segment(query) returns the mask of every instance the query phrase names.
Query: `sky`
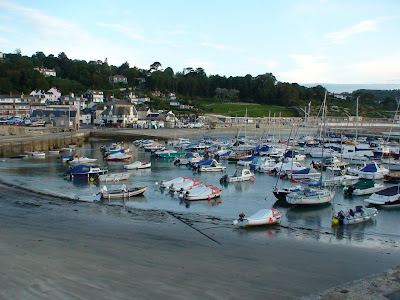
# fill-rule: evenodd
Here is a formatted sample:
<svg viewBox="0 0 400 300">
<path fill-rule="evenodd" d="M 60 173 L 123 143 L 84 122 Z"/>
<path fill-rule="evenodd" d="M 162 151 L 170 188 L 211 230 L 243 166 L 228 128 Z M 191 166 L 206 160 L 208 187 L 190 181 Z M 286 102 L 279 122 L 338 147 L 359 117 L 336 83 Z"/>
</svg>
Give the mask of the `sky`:
<svg viewBox="0 0 400 300">
<path fill-rule="evenodd" d="M 398 31 L 400 27 L 400 0 L 284 0 L 280 1 L 254 0 L 205 0 L 199 1 L 169 0 L 121 0 L 50 1 L 46 0 L 0 0 L 0 52 L 13 54 L 18 47 L 24 55 L 30 56 L 38 51 L 56 55 L 64 51 L 69 58 L 88 61 L 108 59 L 109 64 L 119 66 L 126 61 L 131 66 L 148 69 L 151 64 L 157 61 L 161 63 L 163 68 L 171 67 L 176 73 L 187 67 L 202 67 L 208 75 L 239 76 L 273 73 L 278 81 L 294 83 L 381 84 L 400 84 L 400 42 Z"/>
</svg>

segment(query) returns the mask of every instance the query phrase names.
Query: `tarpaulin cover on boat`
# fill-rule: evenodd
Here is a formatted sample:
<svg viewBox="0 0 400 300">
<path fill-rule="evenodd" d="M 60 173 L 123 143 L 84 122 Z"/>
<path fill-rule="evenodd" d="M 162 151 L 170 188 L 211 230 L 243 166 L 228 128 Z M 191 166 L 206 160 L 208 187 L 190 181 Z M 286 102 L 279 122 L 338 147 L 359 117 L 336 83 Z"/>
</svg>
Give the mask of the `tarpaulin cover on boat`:
<svg viewBox="0 0 400 300">
<path fill-rule="evenodd" d="M 400 193 L 400 186 L 393 186 L 388 188 L 375 193 L 376 194 L 386 196 L 393 196 Z"/>
<path fill-rule="evenodd" d="M 308 174 L 310 170 L 310 168 L 306 168 L 301 170 L 295 171 L 293 171 L 292 174 Z"/>
<path fill-rule="evenodd" d="M 85 165 L 78 165 L 74 167 L 66 172 L 66 174 L 88 173 L 92 167 L 97 167 L 99 166 Z"/>
<path fill-rule="evenodd" d="M 377 172 L 377 168 L 376 164 L 369 164 L 367 165 L 359 171 L 366 172 Z"/>
<path fill-rule="evenodd" d="M 373 180 L 363 179 L 365 180 L 360 180 L 354 185 L 355 189 L 362 189 L 360 190 L 367 189 L 373 187 L 374 187 L 375 183 Z"/>
<path fill-rule="evenodd" d="M 212 159 L 208 160 L 204 160 L 197 163 L 195 164 L 200 165 L 211 165 L 213 161 Z"/>
</svg>

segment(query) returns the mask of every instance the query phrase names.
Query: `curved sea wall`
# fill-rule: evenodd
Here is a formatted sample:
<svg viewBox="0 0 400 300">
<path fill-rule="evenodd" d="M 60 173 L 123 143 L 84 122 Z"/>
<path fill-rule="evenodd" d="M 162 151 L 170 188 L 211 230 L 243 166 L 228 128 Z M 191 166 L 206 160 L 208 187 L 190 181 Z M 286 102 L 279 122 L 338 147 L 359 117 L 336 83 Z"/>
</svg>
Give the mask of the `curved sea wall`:
<svg viewBox="0 0 400 300">
<path fill-rule="evenodd" d="M 55 132 L 45 130 L 41 131 L 37 131 L 34 133 L 29 133 L 20 131 L 19 134 L 2 136 L 0 138 L 0 157 L 4 158 L 32 151 L 46 151 L 66 147 L 70 144 L 79 144 L 89 137 L 90 133 L 89 131 L 79 132 L 81 131 L 73 132 Z"/>
</svg>

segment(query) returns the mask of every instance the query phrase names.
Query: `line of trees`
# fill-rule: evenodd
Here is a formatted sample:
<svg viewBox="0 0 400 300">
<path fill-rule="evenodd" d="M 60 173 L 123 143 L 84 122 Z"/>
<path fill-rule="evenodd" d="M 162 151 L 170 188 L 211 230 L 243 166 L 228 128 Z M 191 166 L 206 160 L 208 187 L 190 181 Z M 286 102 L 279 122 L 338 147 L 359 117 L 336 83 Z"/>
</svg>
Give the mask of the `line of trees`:
<svg viewBox="0 0 400 300">
<path fill-rule="evenodd" d="M 113 84 L 109 82 L 109 76 L 120 74 L 128 78 L 128 86 L 136 87 L 144 84 L 143 88 L 149 91 L 159 90 L 164 93 L 173 92 L 185 99 L 214 99 L 218 101 L 239 101 L 286 106 L 302 105 L 311 100 L 315 100 L 321 102 L 324 96 L 325 90 L 322 86 L 307 88 L 294 83 L 287 83 L 279 82 L 272 73 L 266 73 L 254 77 L 250 75 L 231 77 L 215 75 L 207 75 L 202 67 L 194 68 L 189 67 L 180 72 L 175 72 L 169 67 L 162 69 L 161 62 L 156 62 L 149 66 L 148 70 L 130 66 L 127 61 L 118 67 L 110 65 L 106 61 L 89 61 L 69 59 L 63 51 L 57 57 L 51 54 L 47 56 L 42 52 L 37 52 L 30 57 L 22 56 L 20 52 L 12 54 L 7 54 L 5 58 L 0 61 L 0 94 L 21 93 L 28 93 L 34 89 L 47 89 L 55 85 L 64 94 L 73 93 L 80 94 L 89 89 L 95 89 L 107 91 L 126 86 L 122 84 Z M 55 69 L 58 77 L 45 77 L 33 68 L 44 68 Z"/>
</svg>

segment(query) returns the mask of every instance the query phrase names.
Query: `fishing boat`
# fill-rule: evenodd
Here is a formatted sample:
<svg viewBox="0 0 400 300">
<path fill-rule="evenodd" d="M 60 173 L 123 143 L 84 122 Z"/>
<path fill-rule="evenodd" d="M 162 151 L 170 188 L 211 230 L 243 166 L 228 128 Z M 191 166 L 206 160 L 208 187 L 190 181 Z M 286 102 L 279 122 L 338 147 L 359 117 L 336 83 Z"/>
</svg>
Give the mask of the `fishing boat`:
<svg viewBox="0 0 400 300">
<path fill-rule="evenodd" d="M 380 206 L 385 207 L 400 207 L 400 186 L 393 186 L 388 188 L 387 188 L 371 195 L 368 199 L 364 200 L 365 201 L 372 205 Z"/>
<path fill-rule="evenodd" d="M 151 168 L 151 162 L 140 161 L 136 161 L 132 163 L 127 165 L 124 165 L 124 169 L 130 170 L 134 170 L 141 169 Z"/>
<path fill-rule="evenodd" d="M 130 178 L 131 174 L 132 173 L 126 172 L 123 172 L 119 173 L 115 173 L 109 174 L 109 173 L 97 176 L 99 181 L 112 182 L 116 182 L 122 180 L 126 180 Z"/>
<path fill-rule="evenodd" d="M 331 202 L 335 196 L 335 192 L 327 189 L 313 188 L 305 188 L 298 191 L 292 191 L 286 195 L 286 202 L 290 204 L 297 205 L 312 205 L 325 204 Z"/>
<path fill-rule="evenodd" d="M 389 170 L 382 166 L 377 164 L 378 163 L 374 162 L 372 163 L 367 165 L 359 170 L 354 171 L 360 178 L 369 179 L 383 179 L 385 174 L 386 176 L 389 172 Z"/>
<path fill-rule="evenodd" d="M 222 190 L 212 185 L 207 185 L 201 184 L 185 192 L 180 194 L 180 198 L 181 197 L 186 200 L 192 201 L 201 200 L 209 200 L 220 196 L 222 192 Z"/>
<path fill-rule="evenodd" d="M 148 186 L 138 187 L 126 187 L 126 185 L 122 185 L 120 188 L 110 189 L 109 189 L 105 186 L 102 187 L 100 191 L 101 197 L 101 198 L 106 199 L 123 198 L 127 198 L 143 194 L 146 190 Z"/>
<path fill-rule="evenodd" d="M 80 178 L 92 178 L 97 177 L 100 175 L 106 174 L 109 170 L 99 168 L 99 166 L 95 165 L 77 165 L 72 168 L 65 173 L 65 175 L 71 179 Z"/>
<path fill-rule="evenodd" d="M 202 184 L 202 182 L 198 180 L 190 179 L 188 179 L 183 182 L 175 184 L 171 184 L 169 188 L 169 191 L 172 192 L 185 191 Z"/>
<path fill-rule="evenodd" d="M 222 183 L 233 182 L 238 182 L 247 181 L 255 178 L 255 176 L 253 172 L 252 172 L 248 169 L 241 169 L 243 170 L 236 169 L 234 174 L 232 175 L 225 174 L 225 175 L 220 178 L 220 182 Z"/>
<path fill-rule="evenodd" d="M 276 209 L 262 209 L 257 212 L 249 217 L 245 218 L 245 214 L 243 213 L 240 214 L 238 219 L 237 219 L 233 221 L 233 225 L 238 226 L 244 228 L 244 227 L 255 226 L 267 225 L 278 224 L 281 222 L 282 214 L 283 213 Z"/>
<path fill-rule="evenodd" d="M 356 206 L 355 209 L 356 210 L 350 209 L 346 212 L 340 211 L 335 215 L 333 217 L 332 221 L 332 225 L 336 225 L 341 224 L 345 225 L 356 224 L 368 221 L 372 219 L 377 216 L 378 212 L 376 208 L 368 208 L 361 206 Z"/>
<path fill-rule="evenodd" d="M 364 179 L 359 181 L 353 185 L 348 186 L 343 188 L 343 190 L 344 194 L 355 195 L 357 196 L 364 195 L 372 194 L 381 190 L 385 189 L 385 185 L 381 183 L 376 183 L 375 181 L 371 180 L 366 180 Z"/>
</svg>

